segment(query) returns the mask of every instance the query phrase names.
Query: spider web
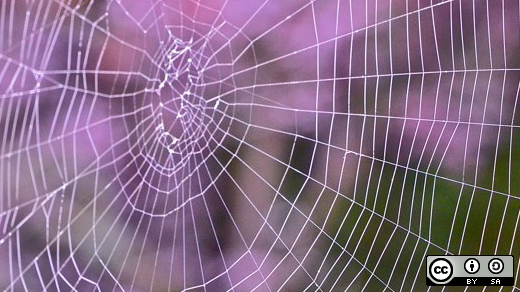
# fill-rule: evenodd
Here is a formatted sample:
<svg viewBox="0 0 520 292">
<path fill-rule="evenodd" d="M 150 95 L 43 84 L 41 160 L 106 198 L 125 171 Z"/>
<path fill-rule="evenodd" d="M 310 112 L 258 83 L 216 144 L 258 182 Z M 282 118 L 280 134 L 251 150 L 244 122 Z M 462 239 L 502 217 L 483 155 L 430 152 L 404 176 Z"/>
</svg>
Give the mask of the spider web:
<svg viewBox="0 0 520 292">
<path fill-rule="evenodd" d="M 425 286 L 425 255 L 458 254 L 514 254 L 516 284 L 496 291 L 519 291 L 520 163 L 520 121 L 518 115 L 520 6 L 516 1 L 385 1 L 161 0 L 153 1 L 7 0 L 0 3 L 0 288 L 4 291 L 431 291 L 452 289 Z"/>
</svg>

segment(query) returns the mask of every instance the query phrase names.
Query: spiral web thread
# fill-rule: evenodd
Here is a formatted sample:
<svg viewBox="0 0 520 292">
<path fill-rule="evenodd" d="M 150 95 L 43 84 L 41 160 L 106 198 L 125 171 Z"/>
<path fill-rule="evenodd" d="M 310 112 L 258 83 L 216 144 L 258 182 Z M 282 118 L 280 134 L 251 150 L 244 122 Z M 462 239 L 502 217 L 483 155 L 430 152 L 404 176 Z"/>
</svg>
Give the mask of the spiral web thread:
<svg viewBox="0 0 520 292">
<path fill-rule="evenodd" d="M 4 291 L 435 291 L 452 289 L 425 286 L 425 257 L 434 254 L 511 254 L 515 256 L 515 287 L 495 287 L 497 291 L 519 291 L 518 263 L 520 212 L 520 120 L 518 116 L 520 4 L 513 1 L 387 1 L 161 0 L 51 1 L 9 0 L 0 2 L 0 271 L 0 288 Z"/>
</svg>

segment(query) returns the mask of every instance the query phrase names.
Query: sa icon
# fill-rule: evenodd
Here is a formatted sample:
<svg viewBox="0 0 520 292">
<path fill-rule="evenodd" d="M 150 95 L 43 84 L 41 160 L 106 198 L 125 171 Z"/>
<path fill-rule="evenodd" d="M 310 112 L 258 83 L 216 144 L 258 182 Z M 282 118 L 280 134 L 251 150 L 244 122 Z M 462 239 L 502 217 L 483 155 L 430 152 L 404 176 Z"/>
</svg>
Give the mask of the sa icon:
<svg viewBox="0 0 520 292">
<path fill-rule="evenodd" d="M 432 279 L 437 282 L 444 282 L 450 279 L 453 274 L 453 267 L 451 263 L 447 260 L 443 258 L 436 258 L 430 265 L 429 269 L 429 273 Z"/>
</svg>

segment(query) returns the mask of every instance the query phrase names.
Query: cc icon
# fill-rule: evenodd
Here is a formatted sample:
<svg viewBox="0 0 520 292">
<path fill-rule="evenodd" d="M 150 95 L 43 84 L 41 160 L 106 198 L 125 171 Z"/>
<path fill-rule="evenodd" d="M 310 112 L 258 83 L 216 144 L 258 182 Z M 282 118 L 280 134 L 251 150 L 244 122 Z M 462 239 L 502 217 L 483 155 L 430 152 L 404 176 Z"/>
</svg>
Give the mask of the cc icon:
<svg viewBox="0 0 520 292">
<path fill-rule="evenodd" d="M 432 262 L 431 263 L 429 267 L 429 273 L 431 277 L 432 278 L 437 282 L 444 282 L 450 279 L 453 274 L 453 267 L 451 263 L 447 260 L 443 258 L 440 258 L 436 259 Z"/>
</svg>

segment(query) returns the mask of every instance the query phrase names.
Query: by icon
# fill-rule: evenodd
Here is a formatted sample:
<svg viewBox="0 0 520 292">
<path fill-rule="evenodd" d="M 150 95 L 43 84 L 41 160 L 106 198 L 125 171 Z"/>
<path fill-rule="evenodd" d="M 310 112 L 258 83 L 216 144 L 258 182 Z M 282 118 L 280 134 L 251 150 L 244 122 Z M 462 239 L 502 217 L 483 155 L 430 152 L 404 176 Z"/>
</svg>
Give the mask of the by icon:
<svg viewBox="0 0 520 292">
<path fill-rule="evenodd" d="M 480 268 L 480 264 L 479 264 L 478 260 L 477 260 L 473 258 L 470 258 L 466 260 L 464 266 L 465 271 L 470 274 L 474 274 L 478 272 Z"/>
</svg>

